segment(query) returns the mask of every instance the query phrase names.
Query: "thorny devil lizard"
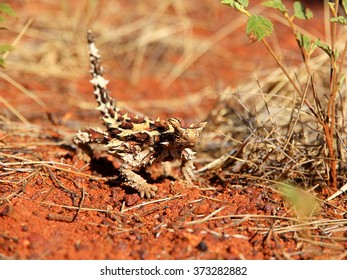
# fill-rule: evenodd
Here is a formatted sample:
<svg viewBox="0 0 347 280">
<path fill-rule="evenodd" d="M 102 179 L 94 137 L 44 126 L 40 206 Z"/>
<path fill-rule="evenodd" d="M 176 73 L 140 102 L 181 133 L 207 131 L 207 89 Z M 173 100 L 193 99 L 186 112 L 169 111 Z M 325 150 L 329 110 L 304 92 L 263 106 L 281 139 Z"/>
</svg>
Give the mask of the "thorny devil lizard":
<svg viewBox="0 0 347 280">
<path fill-rule="evenodd" d="M 156 162 L 160 162 L 171 161 L 177 159 L 181 159 L 181 171 L 185 180 L 190 184 L 194 178 L 194 168 L 193 161 L 195 153 L 191 149 L 199 142 L 201 133 L 206 124 L 205 122 L 188 126 L 183 126 L 181 121 L 177 118 L 159 119 L 153 120 L 147 117 L 137 116 L 126 112 L 117 106 L 116 101 L 110 97 L 107 87 L 108 82 L 103 76 L 103 69 L 100 64 L 100 56 L 98 50 L 95 45 L 92 33 L 88 31 L 87 36 L 92 79 L 91 82 L 94 87 L 94 94 L 98 105 L 97 109 L 101 112 L 103 123 L 106 129 L 104 130 L 91 128 L 78 132 L 74 139 L 74 143 L 80 148 L 85 151 L 91 150 L 90 144 L 95 143 L 104 145 L 109 153 L 122 161 L 119 172 L 125 183 L 139 192 L 141 197 L 145 196 L 148 198 L 154 197 L 157 190 L 156 186 L 149 183 L 137 173 L 142 169 Z"/>
</svg>

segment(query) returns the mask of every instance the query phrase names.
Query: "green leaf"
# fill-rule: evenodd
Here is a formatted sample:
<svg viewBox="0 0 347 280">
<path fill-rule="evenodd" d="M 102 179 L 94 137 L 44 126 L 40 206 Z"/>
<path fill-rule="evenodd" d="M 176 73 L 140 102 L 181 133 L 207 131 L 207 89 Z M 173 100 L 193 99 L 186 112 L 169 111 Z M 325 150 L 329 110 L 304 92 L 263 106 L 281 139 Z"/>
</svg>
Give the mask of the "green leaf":
<svg viewBox="0 0 347 280">
<path fill-rule="evenodd" d="M 315 45 L 321 49 L 330 57 L 332 56 L 332 51 L 330 47 L 330 46 L 325 43 L 321 42 L 318 38 L 314 43 L 315 43 Z"/>
<path fill-rule="evenodd" d="M 340 17 L 334 17 L 330 18 L 330 22 L 335 22 L 345 25 L 347 25 L 347 18 L 343 16 L 338 16 Z"/>
<path fill-rule="evenodd" d="M 342 0 L 342 2 L 341 3 L 345 13 L 347 16 L 347 0 Z"/>
<path fill-rule="evenodd" d="M 10 51 L 12 51 L 14 49 L 12 45 L 0 45 L 0 53 L 4 53 Z"/>
<path fill-rule="evenodd" d="M 312 42 L 310 37 L 305 35 L 301 33 L 297 33 L 296 37 L 301 47 L 302 47 L 307 51 L 305 52 L 310 53 L 312 50 Z"/>
<path fill-rule="evenodd" d="M 245 7 L 246 8 L 247 8 L 249 4 L 249 0 L 222 0 L 221 3 L 224 4 L 232 6 L 236 4 L 238 4 Z"/>
<path fill-rule="evenodd" d="M 249 4 L 249 0 L 238 0 L 239 3 L 246 8 L 247 8 Z"/>
<path fill-rule="evenodd" d="M 336 61 L 339 55 L 339 53 L 337 49 L 335 49 L 334 53 L 328 44 L 321 42 L 318 38 L 314 43 L 315 45 L 321 49 L 330 57 L 334 57 L 335 61 Z"/>
<path fill-rule="evenodd" d="M 245 11 L 249 4 L 249 1 L 247 0 L 222 0 L 221 3 L 230 6 L 236 10 L 241 11 Z"/>
<path fill-rule="evenodd" d="M 283 4 L 281 0 L 269 0 L 263 3 L 263 5 L 267 7 L 276 9 L 283 13 L 288 12 L 288 11 L 284 4 Z"/>
<path fill-rule="evenodd" d="M 289 182 L 284 182 L 276 186 L 284 196 L 287 201 L 295 207 L 297 218 L 302 219 L 310 216 L 319 210 L 319 205 L 318 201 L 315 196 L 309 194 L 308 192 L 300 191 L 298 187 L 293 184 Z"/>
<path fill-rule="evenodd" d="M 3 67 L 5 63 L 4 59 L 1 57 L 0 58 L 0 67 Z"/>
<path fill-rule="evenodd" d="M 13 10 L 9 4 L 5 3 L 0 3 L 0 13 L 5 14 L 5 15 L 15 17 L 16 15 L 15 11 Z"/>
<path fill-rule="evenodd" d="M 345 83 L 346 76 L 345 73 L 343 73 L 340 78 L 338 84 L 338 86 L 340 86 Z"/>
<path fill-rule="evenodd" d="M 313 14 L 311 10 L 307 8 L 301 3 L 299 1 L 295 1 L 293 5 L 294 9 L 294 15 L 296 18 L 304 20 L 309 19 L 313 17 Z"/>
<path fill-rule="evenodd" d="M 247 35 L 252 39 L 251 37 L 255 36 L 258 41 L 263 39 L 265 37 L 270 35 L 273 31 L 273 25 L 270 20 L 262 16 L 256 15 L 252 15 L 248 20 L 246 28 Z"/>
</svg>

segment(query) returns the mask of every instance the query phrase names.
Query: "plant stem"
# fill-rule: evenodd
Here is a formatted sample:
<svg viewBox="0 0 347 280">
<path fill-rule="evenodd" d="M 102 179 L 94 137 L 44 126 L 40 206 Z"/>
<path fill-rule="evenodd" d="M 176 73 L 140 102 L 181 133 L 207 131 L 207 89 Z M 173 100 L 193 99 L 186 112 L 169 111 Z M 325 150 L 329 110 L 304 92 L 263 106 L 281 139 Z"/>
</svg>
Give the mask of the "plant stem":
<svg viewBox="0 0 347 280">
<path fill-rule="evenodd" d="M 326 125 L 323 127 L 326 137 L 327 144 L 329 152 L 330 174 L 330 185 L 333 189 L 337 189 L 337 164 L 336 160 L 335 149 L 333 143 L 335 131 L 336 104 L 337 86 L 337 73 L 336 60 L 337 56 L 335 48 L 336 37 L 337 33 L 337 25 L 334 21 L 332 24 L 331 45 L 332 53 L 330 57 L 330 64 L 331 69 L 330 74 L 330 94 L 328 102 L 327 112 L 327 116 Z M 337 17 L 338 10 L 339 6 L 339 0 L 335 0 L 335 4 L 334 9 L 331 9 L 333 16 Z"/>
<path fill-rule="evenodd" d="M 280 68 L 287 78 L 294 88 L 297 93 L 303 98 L 305 104 L 310 110 L 313 113 L 316 118 L 320 123 L 320 124 L 324 124 L 323 123 L 321 119 L 317 113 L 315 111 L 312 106 L 307 100 L 304 95 L 304 93 L 301 88 L 297 85 L 293 78 L 292 78 L 285 67 L 281 61 L 282 60 L 278 57 L 276 55 L 270 46 L 267 42 L 266 39 L 262 39 L 261 41 L 265 46 Z"/>
<path fill-rule="evenodd" d="M 337 175 L 336 162 L 335 149 L 333 143 L 334 128 L 332 125 L 335 126 L 335 121 L 331 122 L 331 124 L 329 127 L 329 117 L 327 121 L 321 117 L 316 113 L 311 105 L 304 96 L 304 93 L 295 82 L 286 69 L 279 58 L 276 55 L 270 46 L 265 39 L 262 39 L 263 44 L 264 44 L 271 55 L 275 60 L 277 64 L 283 72 L 296 91 L 303 99 L 305 104 L 315 116 L 317 121 L 322 125 L 325 137 L 329 155 L 328 164 L 330 169 L 329 174 L 329 179 L 328 183 L 329 187 L 336 189 L 337 187 Z M 335 109 L 333 109 L 333 114 L 335 114 Z M 336 101 L 332 103 L 335 105 Z M 329 98 L 329 102 L 332 100 Z M 335 96 L 336 98 L 336 91 Z M 332 127 L 333 130 L 331 131 Z"/>
<path fill-rule="evenodd" d="M 302 57 L 306 67 L 308 75 L 311 76 L 311 70 L 309 64 L 309 58 L 310 58 L 307 52 L 303 46 L 301 45 L 297 36 L 298 32 L 293 22 L 294 17 L 289 17 L 289 16 L 287 12 L 283 13 L 283 14 L 289 25 L 293 33 L 296 40 L 298 46 L 301 52 Z"/>
</svg>

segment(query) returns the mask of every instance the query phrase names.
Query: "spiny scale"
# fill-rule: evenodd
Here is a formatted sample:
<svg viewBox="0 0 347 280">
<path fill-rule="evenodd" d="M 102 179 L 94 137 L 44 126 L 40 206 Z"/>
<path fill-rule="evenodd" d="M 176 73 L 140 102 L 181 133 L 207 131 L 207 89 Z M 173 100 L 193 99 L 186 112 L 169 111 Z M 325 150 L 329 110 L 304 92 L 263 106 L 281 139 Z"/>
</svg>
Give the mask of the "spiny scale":
<svg viewBox="0 0 347 280">
<path fill-rule="evenodd" d="M 94 39 L 92 34 L 89 30 L 87 34 L 87 38 L 89 49 L 89 56 L 91 69 L 90 72 L 93 78 L 91 81 L 94 87 L 94 94 L 96 98 L 98 105 L 97 110 L 101 111 L 103 117 L 107 119 L 109 118 L 113 119 L 117 119 L 117 112 L 113 111 L 116 107 L 116 103 L 114 99 L 110 98 L 107 88 L 108 81 L 103 77 L 103 69 L 100 64 L 100 56 L 94 42 Z"/>
<path fill-rule="evenodd" d="M 92 150 L 89 144 L 94 143 L 105 145 L 109 153 L 122 160 L 122 164 L 119 171 L 125 183 L 139 192 L 141 197 L 145 196 L 148 198 L 154 197 L 157 187 L 148 183 L 137 172 L 156 162 L 171 161 L 176 159 L 181 161 L 181 171 L 185 180 L 191 183 L 194 178 L 194 168 L 193 161 L 195 153 L 191 149 L 198 143 L 202 131 L 206 124 L 205 122 L 184 127 L 178 118 L 171 118 L 163 120 L 158 119 L 152 120 L 146 117 L 141 117 L 125 112 L 116 105 L 116 101 L 110 97 L 107 87 L 108 82 L 103 76 L 103 70 L 100 64 L 100 56 L 94 42 L 94 38 L 89 30 L 87 36 L 89 48 L 92 80 L 91 81 L 94 87 L 94 93 L 98 105 L 97 109 L 101 112 L 103 121 L 106 129 L 104 130 L 91 128 L 78 132 L 73 140 L 75 144 L 90 155 Z"/>
</svg>

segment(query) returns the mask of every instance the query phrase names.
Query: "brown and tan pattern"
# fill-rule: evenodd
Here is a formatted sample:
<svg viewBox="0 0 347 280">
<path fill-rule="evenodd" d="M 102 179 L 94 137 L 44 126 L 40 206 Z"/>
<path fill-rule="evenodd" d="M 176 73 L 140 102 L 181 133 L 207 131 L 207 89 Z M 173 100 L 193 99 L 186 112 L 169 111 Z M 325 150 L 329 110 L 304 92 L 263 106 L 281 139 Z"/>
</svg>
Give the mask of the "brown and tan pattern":
<svg viewBox="0 0 347 280">
<path fill-rule="evenodd" d="M 185 180 L 191 183 L 194 178 L 194 167 L 193 162 L 195 153 L 192 150 L 200 140 L 201 133 L 206 124 L 205 122 L 184 126 L 179 118 L 171 118 L 163 120 L 158 119 L 153 120 L 143 116 L 138 116 L 125 111 L 118 107 L 115 100 L 111 98 L 107 89 L 107 85 L 108 81 L 103 77 L 103 70 L 100 64 L 100 56 L 94 42 L 95 41 L 90 31 L 87 36 L 88 40 L 92 78 L 91 82 L 94 87 L 94 93 L 98 105 L 97 109 L 101 112 L 105 130 L 91 128 L 78 132 L 73 142 L 85 151 L 91 150 L 89 144 L 94 143 L 105 145 L 109 153 L 122 160 L 122 164 L 119 171 L 125 183 L 138 191 L 141 197 L 145 196 L 148 198 L 154 197 L 157 190 L 156 186 L 148 183 L 144 178 L 137 174 L 140 170 L 156 162 L 162 162 L 176 160 L 181 160 L 181 171 Z"/>
</svg>

